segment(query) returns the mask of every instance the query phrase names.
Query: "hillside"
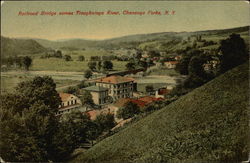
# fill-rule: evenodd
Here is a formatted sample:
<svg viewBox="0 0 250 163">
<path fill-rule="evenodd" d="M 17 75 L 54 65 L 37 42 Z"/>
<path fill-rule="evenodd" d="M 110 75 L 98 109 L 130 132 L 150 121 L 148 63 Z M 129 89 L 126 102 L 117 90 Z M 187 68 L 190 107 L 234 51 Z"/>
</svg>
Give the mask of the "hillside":
<svg viewBox="0 0 250 163">
<path fill-rule="evenodd" d="M 17 39 L 9 38 L 1 36 L 1 55 L 4 56 L 8 56 L 23 55 L 27 55 L 41 53 L 46 51 L 46 48 L 41 45 L 34 40 L 30 39 Z"/>
<path fill-rule="evenodd" d="M 248 90 L 249 86 L 249 63 L 245 63 L 227 72 L 199 88 L 198 88 L 162 109 L 133 124 L 125 129 L 112 136 L 105 139 L 91 148 L 83 154 L 77 157 L 74 161 L 81 162 L 115 162 L 159 162 L 180 161 L 184 162 L 219 161 L 238 161 L 247 160 L 247 154 L 249 150 L 247 146 L 248 133 L 249 131 L 247 110 L 249 102 Z"/>
</svg>

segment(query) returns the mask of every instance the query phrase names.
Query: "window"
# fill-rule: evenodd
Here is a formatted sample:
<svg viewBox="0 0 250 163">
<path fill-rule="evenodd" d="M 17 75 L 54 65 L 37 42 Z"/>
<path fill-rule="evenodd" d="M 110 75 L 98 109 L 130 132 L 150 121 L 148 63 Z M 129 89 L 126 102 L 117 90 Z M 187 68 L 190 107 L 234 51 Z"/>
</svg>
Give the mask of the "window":
<svg viewBox="0 0 250 163">
<path fill-rule="evenodd" d="M 77 102 L 77 100 L 75 100 L 75 105 Z"/>
<path fill-rule="evenodd" d="M 70 103 L 70 102 L 68 101 L 67 103 L 69 107 Z"/>
</svg>

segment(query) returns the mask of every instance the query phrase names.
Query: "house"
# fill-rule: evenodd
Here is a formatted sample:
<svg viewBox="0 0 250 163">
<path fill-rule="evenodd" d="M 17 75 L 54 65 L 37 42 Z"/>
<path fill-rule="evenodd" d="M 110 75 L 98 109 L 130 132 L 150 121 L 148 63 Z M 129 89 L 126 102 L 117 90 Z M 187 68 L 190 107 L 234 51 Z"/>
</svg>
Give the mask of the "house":
<svg viewBox="0 0 250 163">
<path fill-rule="evenodd" d="M 210 71 L 217 68 L 219 64 L 219 61 L 215 60 L 211 60 L 211 61 L 206 62 L 208 63 L 203 64 L 203 67 L 205 71 Z"/>
<path fill-rule="evenodd" d="M 133 97 L 133 91 L 136 84 L 134 79 L 129 77 L 125 77 L 119 76 L 114 75 L 114 76 L 105 77 L 97 80 L 94 82 L 96 82 L 96 86 L 107 88 L 108 88 L 108 95 L 112 97 L 114 101 L 119 100 L 117 99 L 124 98 Z"/>
<path fill-rule="evenodd" d="M 165 66 L 170 69 L 171 69 L 175 68 L 178 63 L 178 61 L 166 61 L 168 62 L 164 62 Z"/>
<path fill-rule="evenodd" d="M 109 89 L 104 87 L 98 86 L 91 86 L 89 87 L 83 88 L 83 90 L 86 90 L 90 92 L 92 96 L 93 101 L 96 105 L 100 105 L 104 104 L 108 102 L 108 91 Z"/>
<path fill-rule="evenodd" d="M 59 106 L 58 113 L 57 111 L 56 115 L 60 115 L 66 113 L 68 113 L 74 110 L 78 110 L 82 105 L 81 100 L 77 97 L 74 95 L 66 93 L 59 93 L 59 95 L 61 99 L 62 102 L 61 103 Z"/>
</svg>

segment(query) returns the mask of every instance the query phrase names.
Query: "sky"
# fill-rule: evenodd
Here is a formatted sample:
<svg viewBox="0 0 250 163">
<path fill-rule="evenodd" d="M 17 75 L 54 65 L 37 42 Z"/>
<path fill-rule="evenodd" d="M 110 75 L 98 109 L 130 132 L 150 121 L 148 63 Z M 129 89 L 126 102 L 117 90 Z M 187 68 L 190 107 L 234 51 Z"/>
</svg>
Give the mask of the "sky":
<svg viewBox="0 0 250 163">
<path fill-rule="evenodd" d="M 55 2 L 45 1 L 36 2 L 14 1 L 8 1 L 3 4 L 1 8 L 1 35 L 8 37 L 12 37 L 39 38 L 53 40 L 76 38 L 93 39 L 97 40 L 118 37 L 127 35 L 151 33 L 164 32 L 196 31 L 218 29 L 230 28 L 250 25 L 249 4 L 243 1 L 188 1 L 129 1 L 76 1 L 72 2 L 62 1 Z M 106 12 L 109 10 L 114 11 L 119 11 L 120 15 L 85 16 L 81 15 L 64 15 L 46 16 L 42 15 L 32 16 L 18 16 L 19 12 L 40 12 L 44 11 L 49 12 L 76 12 L 77 10 L 85 12 L 91 11 Z M 145 12 L 145 15 L 123 15 L 124 10 L 140 12 Z M 160 11 L 163 15 L 153 15 L 147 14 L 150 11 Z M 165 11 L 169 11 L 170 15 L 164 15 Z M 175 14 L 171 14 L 173 10 Z"/>
</svg>

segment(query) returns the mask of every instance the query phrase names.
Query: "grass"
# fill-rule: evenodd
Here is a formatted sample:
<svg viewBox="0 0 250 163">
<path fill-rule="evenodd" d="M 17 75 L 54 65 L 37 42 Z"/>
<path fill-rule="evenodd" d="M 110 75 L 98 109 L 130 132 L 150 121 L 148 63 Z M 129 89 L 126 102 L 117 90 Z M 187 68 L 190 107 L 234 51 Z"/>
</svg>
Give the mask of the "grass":
<svg viewBox="0 0 250 163">
<path fill-rule="evenodd" d="M 76 61 L 73 56 L 74 61 L 66 61 L 63 59 L 53 58 L 45 59 L 35 58 L 33 59 L 33 63 L 30 69 L 32 71 L 64 71 L 68 72 L 72 71 L 77 72 L 84 72 L 87 68 L 88 70 L 88 61 Z M 113 63 L 113 69 L 119 71 L 125 70 L 125 66 L 127 62 L 121 61 L 112 61 Z"/>
<path fill-rule="evenodd" d="M 72 161 L 90 163 L 101 162 L 168 162 L 205 162 L 211 161 L 228 162 L 239 162 L 247 159 L 249 149 L 248 146 L 248 134 L 249 130 L 248 121 L 249 89 L 249 82 L 248 78 L 249 72 L 248 62 L 220 76 L 206 84 L 196 89 L 160 110 L 155 112 L 143 119 L 132 124 L 123 130 L 105 139 L 91 148 L 87 151 Z"/>
</svg>

